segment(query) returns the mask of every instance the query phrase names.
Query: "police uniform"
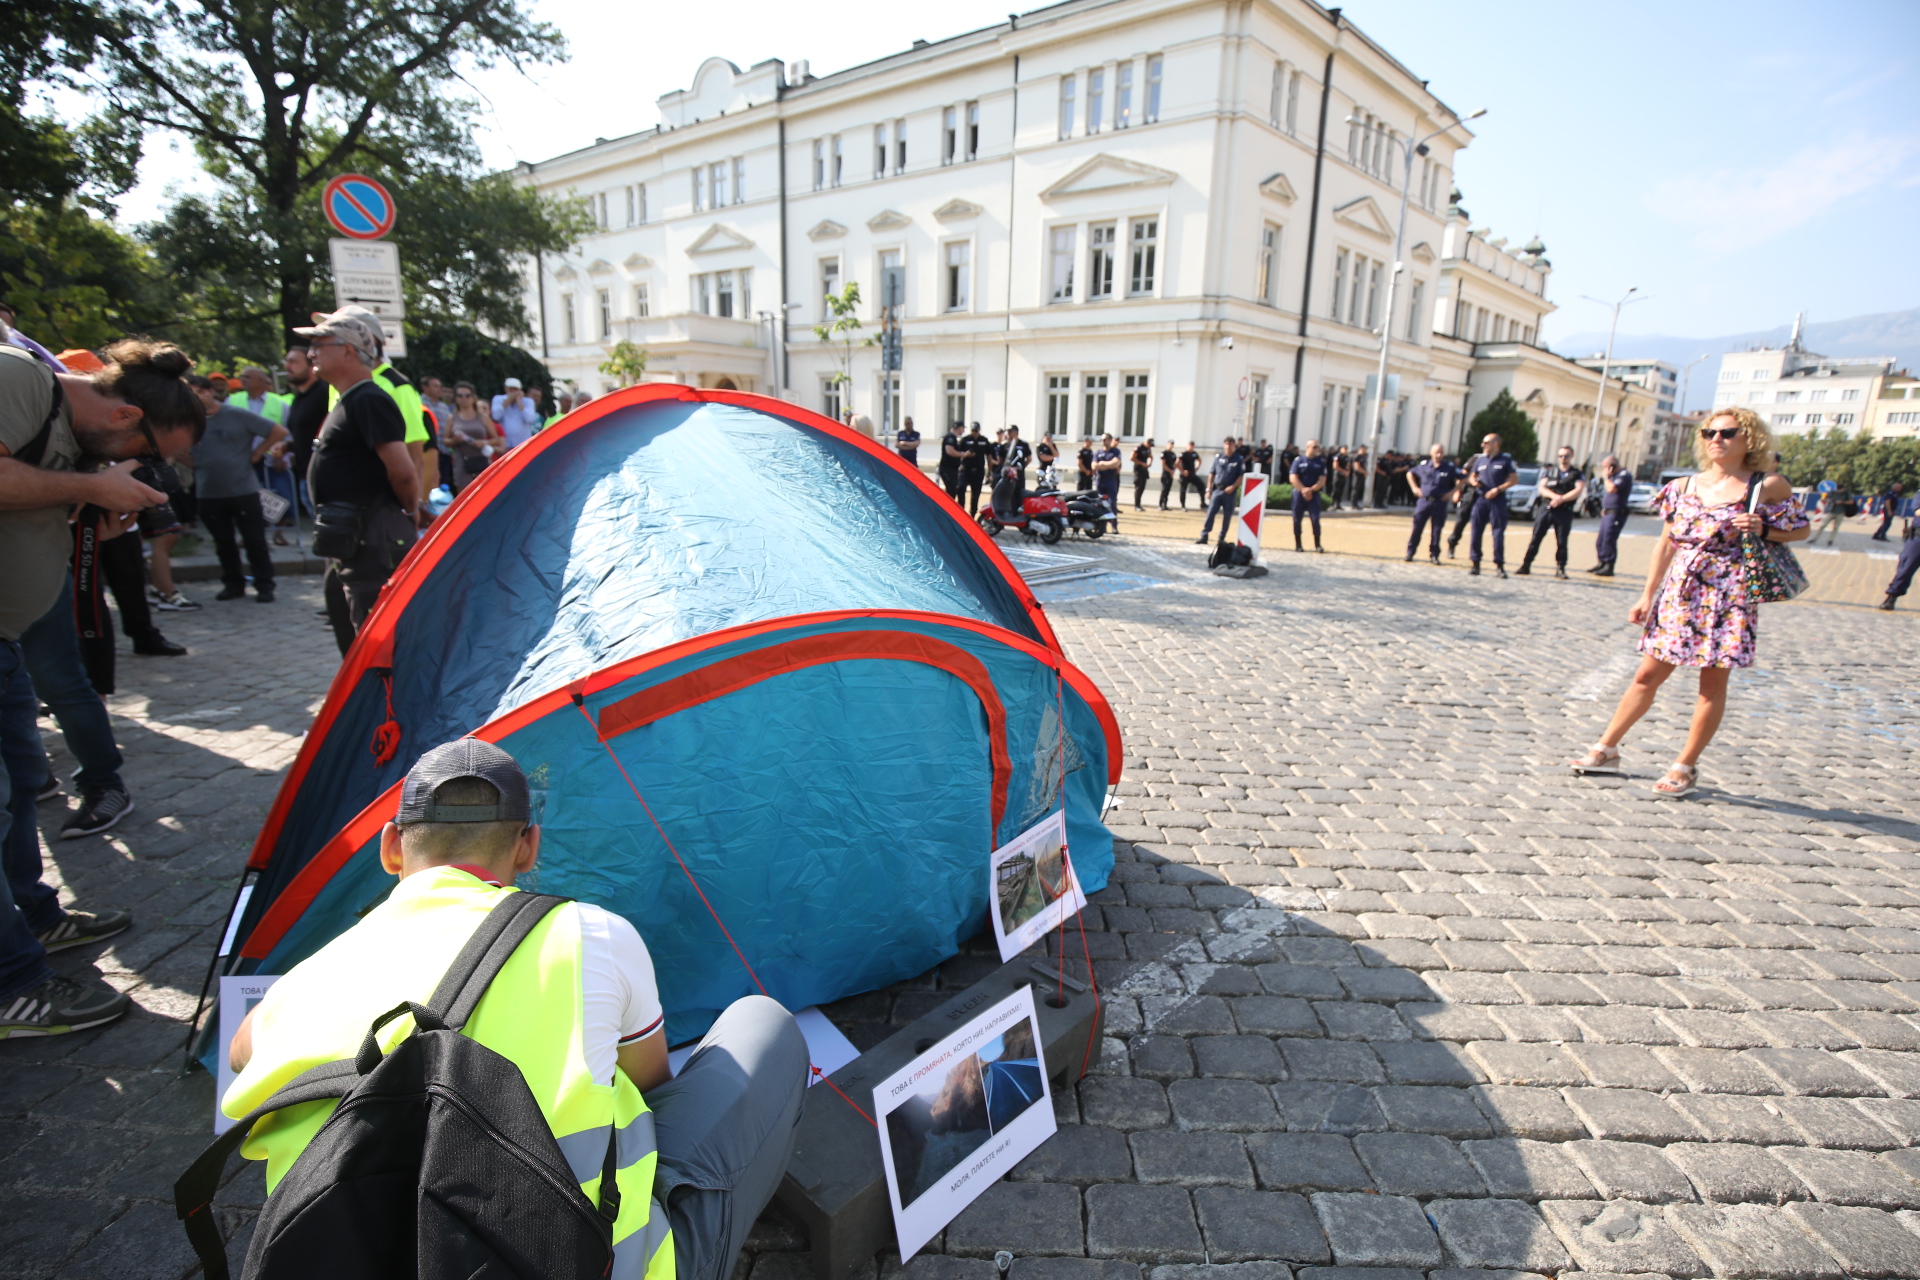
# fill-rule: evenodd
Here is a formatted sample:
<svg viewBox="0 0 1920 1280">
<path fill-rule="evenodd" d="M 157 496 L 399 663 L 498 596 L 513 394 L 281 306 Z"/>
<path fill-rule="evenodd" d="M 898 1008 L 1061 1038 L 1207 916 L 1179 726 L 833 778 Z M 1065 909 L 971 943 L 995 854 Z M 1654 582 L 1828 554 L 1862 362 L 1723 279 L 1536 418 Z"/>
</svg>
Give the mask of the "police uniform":
<svg viewBox="0 0 1920 1280">
<path fill-rule="evenodd" d="M 1236 451 L 1230 454 L 1223 451 L 1215 460 L 1211 470 L 1212 493 L 1207 504 L 1205 521 L 1198 542 L 1207 541 L 1216 513 L 1222 517 L 1222 542 L 1230 530 L 1237 503 L 1239 479 L 1247 472 L 1245 462 Z"/>
<path fill-rule="evenodd" d="M 1120 485 L 1120 476 L 1117 468 L 1094 470 L 1095 487 L 1098 493 L 1111 511 L 1117 516 Z M 1095 464 L 1120 460 L 1122 455 L 1118 448 L 1103 448 L 1093 452 L 1092 457 Z"/>
<path fill-rule="evenodd" d="M 1093 490 L 1095 473 L 1093 469 L 1094 451 L 1091 443 L 1086 443 L 1078 451 L 1076 457 L 1078 476 L 1078 491 Z"/>
<path fill-rule="evenodd" d="M 1325 479 L 1328 469 L 1326 460 L 1320 457 L 1301 456 L 1292 465 L 1289 475 L 1293 490 L 1291 504 L 1294 540 L 1297 551 L 1302 549 L 1301 530 L 1303 516 L 1310 518 L 1317 551 L 1321 549 L 1321 506 L 1320 494 L 1318 490 L 1309 498 L 1303 497 L 1301 490 L 1319 485 Z"/>
<path fill-rule="evenodd" d="M 1144 443 L 1136 446 L 1131 455 L 1134 484 L 1134 503 L 1136 510 L 1141 510 L 1145 489 L 1150 478 L 1153 456 L 1151 451 Z"/>
<path fill-rule="evenodd" d="M 1494 494 L 1491 490 L 1511 479 L 1516 474 L 1516 465 L 1511 455 L 1503 451 L 1490 457 L 1484 454 L 1476 455 L 1468 464 L 1468 474 L 1476 489 L 1471 508 L 1469 554 L 1476 571 L 1482 558 L 1483 532 L 1489 525 L 1492 529 L 1492 555 L 1495 566 L 1504 573 L 1504 536 L 1508 521 L 1507 499 L 1504 492 Z"/>
<path fill-rule="evenodd" d="M 1419 495 L 1415 502 L 1412 531 L 1407 546 L 1406 559 L 1411 561 L 1416 554 L 1423 531 L 1430 525 L 1430 558 L 1437 564 L 1439 560 L 1440 546 L 1449 497 L 1464 478 L 1464 473 L 1454 460 L 1444 456 L 1438 464 L 1426 460 L 1411 469 L 1411 480 L 1418 485 Z"/>
<path fill-rule="evenodd" d="M 1172 489 L 1178 469 L 1178 455 L 1170 444 L 1160 455 L 1162 471 L 1159 504 L 1159 509 L 1163 511 L 1167 510 Z"/>
<path fill-rule="evenodd" d="M 949 497 L 959 503 L 961 496 L 961 478 L 962 459 L 951 455 L 949 450 L 964 450 L 963 435 L 956 426 L 949 429 L 941 443 L 938 461 L 938 472 L 942 485 Z"/>
<path fill-rule="evenodd" d="M 908 426 L 896 434 L 896 447 L 900 457 L 910 466 L 918 468 L 918 450 L 921 438 L 920 433 Z"/>
<path fill-rule="evenodd" d="M 1181 509 L 1185 510 L 1189 490 L 1198 490 L 1204 499 L 1204 484 L 1198 472 L 1200 456 L 1196 451 L 1189 449 L 1179 454 L 1178 463 L 1180 469 L 1179 486 Z"/>
<path fill-rule="evenodd" d="M 961 447 L 967 452 L 961 468 L 959 489 L 967 495 L 962 505 L 969 513 L 977 510 L 987 467 L 988 459 L 993 450 L 993 443 L 975 426 L 961 439 Z"/>
<path fill-rule="evenodd" d="M 1545 501 L 1538 501 L 1534 513 L 1533 532 L 1519 572 L 1527 575 L 1549 529 L 1554 533 L 1558 576 L 1564 576 L 1568 555 L 1568 540 L 1575 513 L 1574 504 L 1570 502 L 1554 505 Z M 1584 481 L 1584 474 L 1578 467 L 1554 467 L 1543 469 L 1539 483 L 1540 488 L 1557 496 L 1570 494 Z"/>
<path fill-rule="evenodd" d="M 1902 547 L 1894 576 L 1890 581 L 1885 592 L 1885 598 L 1880 608 L 1891 611 L 1895 608 L 1895 602 L 1909 590 L 1916 572 L 1920 567 L 1920 516 L 1908 520 Z"/>
<path fill-rule="evenodd" d="M 1025 471 L 1031 456 L 1029 446 L 1017 437 L 1003 443 L 997 451 L 995 484 L 992 491 L 995 510 L 1016 515 L 1023 509 Z"/>
<path fill-rule="evenodd" d="M 1619 535 L 1629 513 L 1629 501 L 1634 483 L 1632 473 L 1622 466 L 1603 481 L 1600 524 L 1596 546 L 1598 564 L 1592 572 L 1600 576 L 1612 576 L 1617 555 Z"/>
</svg>

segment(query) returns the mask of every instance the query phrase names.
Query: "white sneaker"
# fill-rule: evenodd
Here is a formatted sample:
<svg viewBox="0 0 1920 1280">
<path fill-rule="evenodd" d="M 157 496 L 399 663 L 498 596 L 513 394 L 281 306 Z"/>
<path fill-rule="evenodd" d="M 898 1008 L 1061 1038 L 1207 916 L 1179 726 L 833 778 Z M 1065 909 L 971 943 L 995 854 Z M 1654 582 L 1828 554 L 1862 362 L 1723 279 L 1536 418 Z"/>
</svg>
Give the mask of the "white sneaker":
<svg viewBox="0 0 1920 1280">
<path fill-rule="evenodd" d="M 177 589 L 169 593 L 161 594 L 156 593 L 155 602 L 157 608 L 167 611 L 197 611 L 202 607 L 186 597 Z"/>
</svg>

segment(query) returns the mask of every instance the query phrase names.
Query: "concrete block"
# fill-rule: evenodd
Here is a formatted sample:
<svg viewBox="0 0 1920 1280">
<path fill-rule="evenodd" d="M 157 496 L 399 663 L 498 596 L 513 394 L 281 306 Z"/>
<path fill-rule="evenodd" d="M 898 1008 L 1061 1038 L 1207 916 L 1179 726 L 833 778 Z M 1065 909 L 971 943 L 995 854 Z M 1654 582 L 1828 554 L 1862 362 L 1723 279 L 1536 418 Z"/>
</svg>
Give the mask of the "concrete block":
<svg viewBox="0 0 1920 1280">
<path fill-rule="evenodd" d="M 1463 1268 L 1502 1268 L 1554 1273 L 1570 1265 L 1570 1256 L 1533 1207 L 1517 1200 L 1434 1200 L 1427 1205 L 1427 1212 L 1437 1230 L 1448 1262 Z"/>
<path fill-rule="evenodd" d="M 1735 1142 L 1708 1143 L 1675 1143 L 1664 1148 L 1665 1156 L 1691 1180 L 1702 1200 L 1723 1203 L 1753 1203 L 1778 1204 L 1806 1197 L 1808 1193 L 1804 1184 L 1764 1148 Z"/>
<path fill-rule="evenodd" d="M 1204 1249 L 1188 1192 L 1181 1187 L 1105 1184 L 1089 1188 L 1085 1194 L 1087 1215 L 1086 1239 L 1088 1255 L 1098 1258 L 1116 1258 L 1139 1262 L 1193 1262 L 1205 1260 Z"/>
<path fill-rule="evenodd" d="M 1627 1142 L 1587 1140 L 1567 1143 L 1566 1151 L 1605 1198 L 1638 1200 L 1657 1203 L 1692 1199 L 1692 1188 L 1685 1176 L 1666 1159 L 1659 1147 Z"/>
<path fill-rule="evenodd" d="M 1451 1141 L 1430 1134 L 1390 1133 L 1361 1134 L 1354 1139 L 1355 1150 L 1372 1175 L 1377 1189 L 1389 1195 L 1469 1197 L 1486 1194 L 1483 1182 Z"/>
<path fill-rule="evenodd" d="M 1524 1139 L 1500 1138 L 1461 1143 L 1461 1151 L 1476 1167 L 1492 1196 L 1511 1199 L 1584 1199 L 1596 1196 L 1590 1181 L 1556 1144 Z"/>
<path fill-rule="evenodd" d="M 1669 1221 L 1716 1276 L 1735 1280 L 1812 1280 L 1837 1272 L 1832 1257 L 1795 1220 L 1777 1207 L 1758 1205 L 1687 1205 L 1670 1205 L 1665 1212 Z"/>
<path fill-rule="evenodd" d="M 1327 1262 L 1330 1258 L 1328 1244 L 1315 1215 L 1304 1196 L 1289 1193 L 1203 1188 L 1194 1192 L 1194 1201 L 1210 1258 L 1230 1262 L 1257 1259 L 1282 1259 L 1295 1263 Z"/>
<path fill-rule="evenodd" d="M 1879 1209 L 1803 1203 L 1789 1206 L 1785 1212 L 1833 1254 L 1846 1274 L 1863 1280 L 1920 1276 L 1920 1236 L 1903 1226 L 1898 1218 Z"/>
<path fill-rule="evenodd" d="M 1441 1264 L 1439 1241 L 1418 1202 L 1405 1197 L 1341 1193 L 1318 1193 L 1310 1197 L 1338 1264 L 1345 1266 L 1433 1268 Z"/>
<path fill-rule="evenodd" d="M 1545 1201 L 1539 1206 L 1543 1217 L 1583 1272 L 1622 1275 L 1650 1273 L 1676 1278 L 1702 1276 L 1706 1270 L 1697 1255 L 1652 1206 L 1630 1202 Z"/>
</svg>

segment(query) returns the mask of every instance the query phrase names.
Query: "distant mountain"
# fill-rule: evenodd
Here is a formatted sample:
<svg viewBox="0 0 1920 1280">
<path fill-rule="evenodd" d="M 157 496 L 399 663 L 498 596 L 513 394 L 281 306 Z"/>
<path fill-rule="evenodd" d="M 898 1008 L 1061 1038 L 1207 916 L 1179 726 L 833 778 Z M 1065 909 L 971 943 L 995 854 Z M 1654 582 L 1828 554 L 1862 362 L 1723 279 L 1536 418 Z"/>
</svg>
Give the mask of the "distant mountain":
<svg viewBox="0 0 1920 1280">
<path fill-rule="evenodd" d="M 1808 350 L 1835 357 L 1892 356 L 1900 367 L 1920 370 L 1920 307 L 1909 310 L 1856 317 L 1834 322 L 1808 322 L 1803 340 Z M 1755 346 L 1782 346 L 1791 336 L 1790 322 L 1769 330 L 1710 338 L 1689 338 L 1666 335 L 1619 335 L 1614 343 L 1615 360 L 1643 358 L 1662 359 L 1681 369 L 1699 355 L 1718 355 Z M 1589 357 L 1605 351 L 1607 336 L 1604 331 L 1576 333 L 1549 341 L 1552 351 L 1573 358 Z M 1711 402 L 1718 360 L 1708 360 L 1694 369 L 1688 390 L 1689 409 L 1705 408 Z"/>
</svg>

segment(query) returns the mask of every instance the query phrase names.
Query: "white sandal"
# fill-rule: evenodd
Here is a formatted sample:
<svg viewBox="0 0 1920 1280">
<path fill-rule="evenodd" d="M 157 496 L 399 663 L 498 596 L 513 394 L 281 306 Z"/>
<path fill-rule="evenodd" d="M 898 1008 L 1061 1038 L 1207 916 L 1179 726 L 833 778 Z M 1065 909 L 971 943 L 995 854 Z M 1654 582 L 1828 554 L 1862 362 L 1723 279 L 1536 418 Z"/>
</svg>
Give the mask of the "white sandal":
<svg viewBox="0 0 1920 1280">
<path fill-rule="evenodd" d="M 1577 776 L 1618 776 L 1622 774 L 1620 749 L 1596 742 L 1584 756 L 1570 763 L 1571 771 Z"/>
<path fill-rule="evenodd" d="M 1670 798 L 1681 798 L 1691 793 L 1696 789 L 1698 778 L 1697 767 L 1675 762 L 1663 777 L 1654 783 L 1651 789 L 1658 795 Z M 1677 784 L 1671 781 L 1676 774 L 1684 775 L 1684 783 Z"/>
</svg>

